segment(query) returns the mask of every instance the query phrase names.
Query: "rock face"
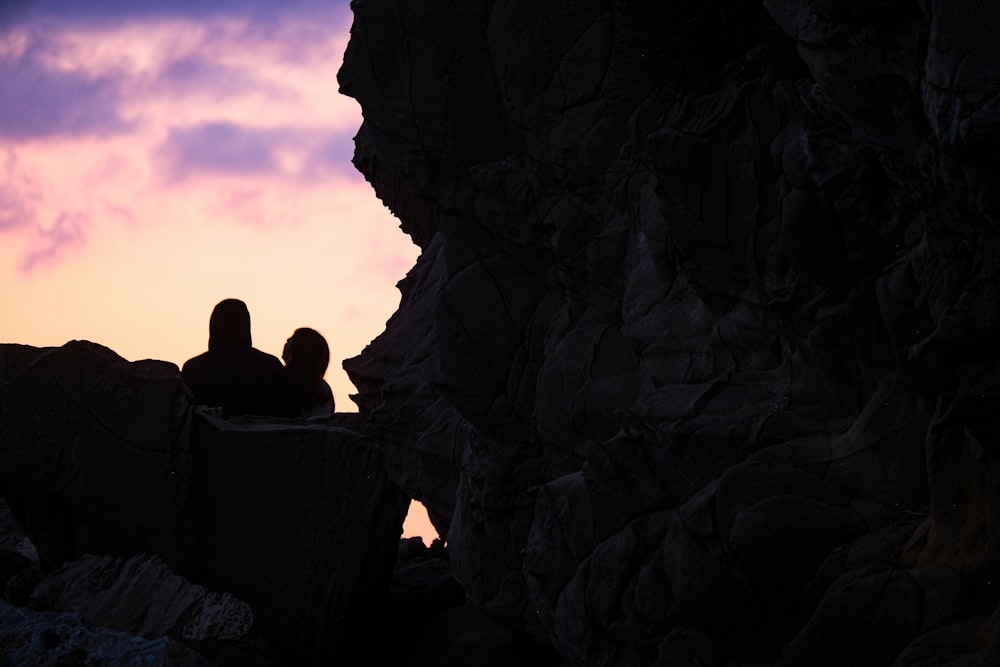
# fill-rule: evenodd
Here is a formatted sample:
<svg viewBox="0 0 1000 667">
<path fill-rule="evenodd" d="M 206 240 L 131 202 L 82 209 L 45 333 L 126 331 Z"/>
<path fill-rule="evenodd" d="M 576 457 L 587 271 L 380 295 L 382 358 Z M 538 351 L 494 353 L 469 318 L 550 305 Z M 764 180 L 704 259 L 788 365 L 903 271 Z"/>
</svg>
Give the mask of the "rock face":
<svg viewBox="0 0 1000 667">
<path fill-rule="evenodd" d="M 22 508 L 28 531 L 44 564 L 53 566 L 84 553 L 157 553 L 175 568 L 186 569 L 195 554 L 191 445 L 193 410 L 190 395 L 173 364 L 148 360 L 130 365 L 109 349 L 79 341 L 60 348 L 42 349 L 19 345 L 0 345 L 0 490 L 13 508 Z"/>
<path fill-rule="evenodd" d="M 380 449 L 356 433 L 336 425 L 338 418 L 323 424 L 288 424 L 253 418 L 236 420 L 208 419 L 207 428 L 196 427 L 195 445 L 201 549 L 197 577 L 211 589 L 230 592 L 251 605 L 260 624 L 293 648 L 292 656 L 313 664 L 328 664 L 335 658 L 378 639 L 376 631 L 389 588 L 408 501 L 387 477 Z"/>
<path fill-rule="evenodd" d="M 225 421 L 195 407 L 175 365 L 153 361 L 129 363 L 97 344 L 77 341 L 55 349 L 0 344 L 0 490 L 23 525 L 46 569 L 69 563 L 40 582 L 27 602 L 38 609 L 78 613 L 86 622 L 151 638 L 169 636 L 195 646 L 243 639 L 253 631 L 265 640 L 268 658 L 279 664 L 325 664 L 348 651 L 364 649 L 386 598 L 408 500 L 388 478 L 380 449 L 352 428 L 354 415 L 335 416 L 326 421 L 243 419 Z"/>
<path fill-rule="evenodd" d="M 447 551 L 436 544 L 429 549 L 425 548 L 419 536 L 402 540 L 390 592 L 390 602 L 383 617 L 383 628 L 395 639 L 380 661 L 389 664 L 446 667 L 507 667 L 511 665 L 526 667 L 554 667 L 563 663 L 548 644 L 535 641 L 488 618 L 479 607 L 466 601 L 464 589 L 455 577 L 447 557 Z"/>
<path fill-rule="evenodd" d="M 426 505 L 469 595 L 493 618 L 550 642 L 571 664 L 585 665 L 686 664 L 938 664 L 949 660 L 1000 661 L 997 447 L 1000 400 L 1000 181 L 995 153 L 1000 139 L 1000 15 L 983 3 L 925 0 L 832 3 L 819 0 L 672 2 L 472 2 L 355 0 L 355 21 L 339 83 L 365 111 L 354 161 L 423 252 L 401 287 L 403 302 L 384 333 L 346 364 L 373 437 L 381 441 L 393 481 Z"/>
<path fill-rule="evenodd" d="M 168 665 L 172 667 L 210 667 L 210 663 L 193 650 L 168 637 L 145 639 L 114 630 L 88 627 L 76 614 L 65 612 L 32 612 L 0 601 L 0 653 L 8 665 L 30 665 L 38 667 L 60 667 L 71 665 L 138 667 L 146 665 Z"/>
<path fill-rule="evenodd" d="M 178 576 L 157 556 L 147 555 L 114 558 L 109 556 L 86 555 L 51 573 L 34 588 L 28 603 L 33 609 L 68 611 L 78 614 L 89 627 L 103 627 L 152 638 L 170 635 L 194 642 L 211 638 L 223 641 L 242 639 L 248 637 L 255 618 L 249 606 L 228 593 L 213 593 Z"/>
</svg>

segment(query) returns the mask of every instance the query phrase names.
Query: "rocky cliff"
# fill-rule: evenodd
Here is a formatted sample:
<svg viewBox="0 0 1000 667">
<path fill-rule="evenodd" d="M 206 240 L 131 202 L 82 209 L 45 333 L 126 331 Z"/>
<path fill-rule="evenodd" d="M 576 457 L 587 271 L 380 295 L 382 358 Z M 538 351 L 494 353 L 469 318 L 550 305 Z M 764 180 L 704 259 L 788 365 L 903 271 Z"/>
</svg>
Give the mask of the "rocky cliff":
<svg viewBox="0 0 1000 667">
<path fill-rule="evenodd" d="M 456 574 L 490 616 L 551 644 L 574 665 L 705 664 L 992 664 L 1000 659 L 997 486 L 1000 302 L 998 145 L 1000 141 L 1000 14 L 988 3 L 935 0 L 708 2 L 353 0 L 354 24 L 339 84 L 362 104 L 365 121 L 356 139 L 355 163 L 423 252 L 401 286 L 402 304 L 382 335 L 346 365 L 373 438 L 381 443 L 393 481 L 424 504 L 449 543 Z"/>
</svg>

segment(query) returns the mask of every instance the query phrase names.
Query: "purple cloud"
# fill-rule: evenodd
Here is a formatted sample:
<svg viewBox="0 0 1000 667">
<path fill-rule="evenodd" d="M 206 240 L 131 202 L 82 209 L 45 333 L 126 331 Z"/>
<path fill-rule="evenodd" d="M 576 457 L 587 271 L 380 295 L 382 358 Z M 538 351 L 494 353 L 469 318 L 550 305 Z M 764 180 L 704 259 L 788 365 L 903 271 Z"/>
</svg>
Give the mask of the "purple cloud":
<svg viewBox="0 0 1000 667">
<path fill-rule="evenodd" d="M 244 71 L 213 62 L 200 55 L 189 55 L 167 62 L 157 75 L 154 87 L 173 92 L 202 91 L 206 90 L 224 96 L 244 89 L 253 83 Z"/>
<path fill-rule="evenodd" d="M 289 95 L 288 91 L 269 83 L 260 80 L 251 72 L 211 61 L 208 57 L 200 54 L 189 54 L 168 62 L 160 69 L 153 84 L 154 88 L 173 94 L 187 94 L 191 93 L 208 94 L 217 98 L 224 98 L 233 96 L 249 90 L 266 93 L 275 99 Z"/>
<path fill-rule="evenodd" d="M 316 56 L 313 48 L 327 49 L 330 35 L 341 31 L 352 17 L 346 0 L 287 0 L 281 4 L 265 0 L 176 0 L 167 3 L 150 0 L 23 0 L 5 3 L 0 0 L 0 42 L 7 36 L 30 40 L 26 48 L 0 57 L 0 138 L 19 140 L 66 136 L 105 136 L 133 129 L 122 113 L 122 103 L 139 94 L 202 94 L 224 99 L 250 91 L 278 99 L 295 93 L 260 78 L 255 71 L 241 66 L 213 61 L 213 42 L 221 36 L 211 36 L 195 51 L 178 55 L 174 60 L 163 63 L 151 80 L 136 79 L 125 71 L 95 72 L 54 67 L 50 63 L 63 61 L 61 37 L 66 29 L 126 24 L 141 31 L 143 25 L 167 16 L 203 22 L 216 17 L 246 18 L 238 34 L 225 37 L 248 45 L 278 47 L 277 58 L 288 63 L 305 62 Z"/>
<path fill-rule="evenodd" d="M 34 217 L 34 208 L 16 191 L 5 184 L 0 184 L 0 233 L 29 224 Z"/>
<path fill-rule="evenodd" d="M 13 150 L 8 150 L 4 164 L 3 179 L 0 183 L 0 233 L 32 224 L 36 217 L 35 204 L 37 193 L 33 192 L 30 183 L 19 173 L 17 157 Z"/>
<path fill-rule="evenodd" d="M 352 129 L 332 133 L 319 140 L 315 149 L 311 151 L 305 164 L 304 175 L 314 178 L 322 178 L 333 175 L 354 179 L 363 180 L 363 176 L 352 164 L 354 152 L 354 137 L 356 130 Z"/>
<path fill-rule="evenodd" d="M 230 122 L 219 121 L 181 128 L 171 128 L 166 141 L 157 149 L 157 155 L 162 162 L 168 180 L 176 181 L 194 173 L 222 173 L 247 175 L 273 173 L 279 170 L 275 154 L 275 147 L 279 139 L 275 131 L 243 127 Z"/>
<path fill-rule="evenodd" d="M 225 121 L 216 121 L 193 126 L 171 129 L 165 141 L 156 150 L 156 158 L 167 182 L 175 182 L 197 174 L 222 174 L 272 176 L 306 182 L 313 182 L 331 177 L 363 178 L 350 162 L 353 152 L 353 131 L 347 130 L 324 133 L 317 131 L 292 128 L 252 128 Z M 282 165 L 277 156 L 282 152 L 303 155 L 302 163 L 292 169 Z"/>
<path fill-rule="evenodd" d="M 0 6 L 0 25 L 38 20 L 53 20 L 62 24 L 79 25 L 105 25 L 139 19 L 178 18 L 206 19 L 225 16 L 245 16 L 258 19 L 265 24 L 283 16 L 309 14 L 322 21 L 334 15 L 341 15 L 349 9 L 349 0 L 284 0 L 280 4 L 269 0 L 173 0 L 166 2 L 159 0 L 8 0 Z"/>
<path fill-rule="evenodd" d="M 30 273 L 40 266 L 51 262 L 59 258 L 69 250 L 83 245 L 90 222 L 89 216 L 81 212 L 62 212 L 50 228 L 37 229 L 38 243 L 25 256 L 21 265 L 21 270 L 25 273 Z"/>
<path fill-rule="evenodd" d="M 311 67 L 329 61 L 331 45 L 338 45 L 351 18 L 348 0 L 212 0 L 0 0 L 0 143 L 21 150 L 20 142 L 49 138 L 108 137 L 136 131 L 137 140 L 162 135 L 163 127 L 150 129 L 156 118 L 131 115 L 133 99 L 159 105 L 161 99 L 184 105 L 187 94 L 209 95 L 227 101 L 210 122 L 169 128 L 153 156 L 160 174 L 167 183 L 208 174 L 227 174 L 310 181 L 341 173 L 359 178 L 350 163 L 353 132 L 328 132 L 319 127 L 304 127 L 295 120 L 274 128 L 250 127 L 226 120 L 228 99 L 249 92 L 274 99 L 300 92 L 266 80 L 250 63 L 223 59 L 235 45 L 249 46 L 286 66 Z M 108 212 L 87 211 L 93 202 L 77 202 L 53 218 L 41 213 L 41 190 L 7 162 L 0 162 L 0 234 L 8 232 L 27 243 L 20 268 L 28 273 L 56 263 L 67 253 L 84 245 L 90 232 L 109 223 Z M 171 60 L 131 62 L 126 54 L 109 69 L 93 70 L 100 63 L 78 61 L 89 52 L 76 46 L 101 37 L 107 27 L 134 36 L 165 18 L 177 19 L 180 26 L 194 25 L 197 43 L 180 39 Z M 129 217 L 125 208 L 118 205 L 113 217 Z M 46 176 L 32 173 L 30 177 L 44 184 Z M 133 145 L 149 151 L 148 143 Z"/>
<path fill-rule="evenodd" d="M 50 136 L 87 135 L 108 135 L 126 130 L 129 124 L 119 116 L 117 107 L 123 96 L 119 79 L 113 75 L 93 76 L 82 72 L 50 69 L 42 63 L 41 57 L 49 45 L 37 40 L 23 53 L 16 57 L 0 58 L 0 137 L 11 139 L 29 139 Z"/>
<path fill-rule="evenodd" d="M 0 3 L 0 29 L 4 28 L 12 23 L 18 18 L 21 12 L 31 3 L 23 0 L 10 0 L 7 2 Z"/>
</svg>

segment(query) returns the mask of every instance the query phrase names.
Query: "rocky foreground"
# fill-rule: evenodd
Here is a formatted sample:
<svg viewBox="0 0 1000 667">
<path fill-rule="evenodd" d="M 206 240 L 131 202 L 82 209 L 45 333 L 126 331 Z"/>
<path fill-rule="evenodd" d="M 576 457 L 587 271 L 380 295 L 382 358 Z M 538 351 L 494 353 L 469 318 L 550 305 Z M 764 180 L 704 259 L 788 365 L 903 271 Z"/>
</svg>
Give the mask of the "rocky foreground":
<svg viewBox="0 0 1000 667">
<path fill-rule="evenodd" d="M 549 647 L 494 622 L 469 601 L 452 571 L 443 542 L 428 549 L 418 538 L 399 541 L 408 500 L 388 477 L 380 449 L 360 432 L 358 414 L 339 414 L 327 419 L 294 420 L 246 417 L 226 420 L 195 404 L 175 365 L 157 361 L 128 362 L 104 346 L 76 340 L 56 349 L 0 344 L 0 644 L 0 664 L 43 666 L 210 665 L 253 666 L 360 664 L 400 661 L 416 665 L 560 664 L 559 656 Z"/>
<path fill-rule="evenodd" d="M 386 476 L 380 448 L 351 428 L 351 414 L 324 421 L 244 419 L 222 420 L 196 406 L 175 365 L 156 361 L 129 363 L 106 348 L 84 341 L 55 348 L 0 345 L 0 488 L 29 547 L 12 563 L 6 599 L 33 609 L 76 613 L 85 627 L 101 627 L 148 638 L 171 638 L 199 648 L 210 658 L 229 649 L 255 652 L 258 640 L 266 657 L 294 664 L 316 664 L 364 643 L 386 600 L 408 501 Z M 26 581 L 25 565 L 37 565 L 39 583 Z M 161 650 L 180 651 L 168 640 Z"/>
</svg>

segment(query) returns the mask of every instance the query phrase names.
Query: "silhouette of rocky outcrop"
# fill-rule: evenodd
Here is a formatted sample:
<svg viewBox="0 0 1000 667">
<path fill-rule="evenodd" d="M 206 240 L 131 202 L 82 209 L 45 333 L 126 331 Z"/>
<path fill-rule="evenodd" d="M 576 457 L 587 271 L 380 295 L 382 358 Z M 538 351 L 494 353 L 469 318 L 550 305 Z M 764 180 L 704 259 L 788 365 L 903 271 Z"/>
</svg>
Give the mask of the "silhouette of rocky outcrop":
<svg viewBox="0 0 1000 667">
<path fill-rule="evenodd" d="M 703 664 L 877 665 L 1000 660 L 996 475 L 1000 313 L 997 170 L 1000 15 L 982 3 L 767 0 L 763 3 L 577 2 L 406 3 L 359 0 L 340 83 L 365 111 L 354 161 L 423 252 L 400 286 L 403 301 L 382 335 L 345 365 L 393 480 L 427 507 L 469 596 L 495 620 L 546 641 L 574 665 Z"/>
<path fill-rule="evenodd" d="M 350 414 L 317 421 L 246 418 L 223 420 L 195 406 L 176 365 L 155 361 L 127 362 L 105 347 L 76 340 L 57 349 L 0 344 L 0 489 L 37 552 L 40 571 L 31 577 L 33 552 L 12 537 L 3 540 L 7 598 L 41 612 L 77 614 L 87 625 L 148 638 L 173 638 L 209 656 L 245 655 L 229 664 L 247 664 L 246 655 L 274 664 L 322 664 L 353 651 L 369 650 L 387 597 L 408 499 L 388 480 L 379 447 L 351 428 L 358 421 Z M 25 620 L 26 633 L 54 616 Z M 10 612 L 4 622 L 19 623 L 28 612 Z M 97 655 L 89 638 L 83 655 Z M 94 664 L 118 664 L 108 657 Z M 0 627 L 15 637 L 16 627 Z"/>
</svg>

